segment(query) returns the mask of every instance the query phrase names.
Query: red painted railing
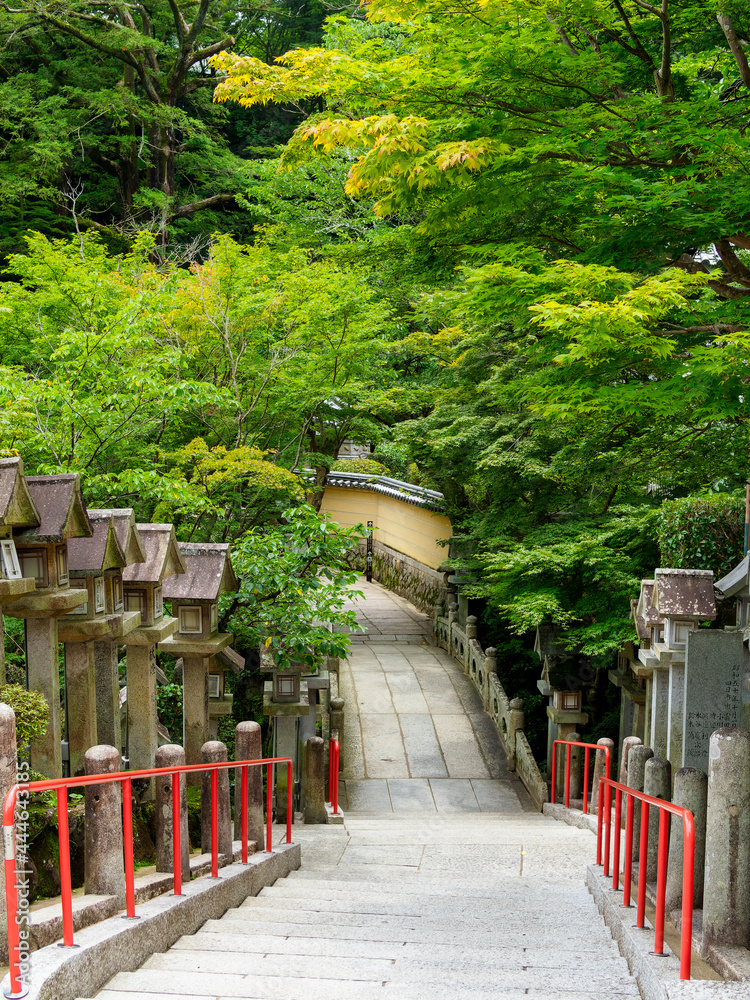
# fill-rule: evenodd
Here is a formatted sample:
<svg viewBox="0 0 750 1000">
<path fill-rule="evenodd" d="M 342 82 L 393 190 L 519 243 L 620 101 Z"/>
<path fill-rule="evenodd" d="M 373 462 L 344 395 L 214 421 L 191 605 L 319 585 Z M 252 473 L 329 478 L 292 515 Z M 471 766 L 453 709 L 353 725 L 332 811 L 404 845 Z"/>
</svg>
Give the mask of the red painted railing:
<svg viewBox="0 0 750 1000">
<path fill-rule="evenodd" d="M 565 796 L 564 806 L 569 809 L 570 797 L 570 747 L 576 746 L 585 748 L 582 811 L 587 813 L 589 776 L 589 754 L 591 750 L 604 753 L 605 767 L 605 777 L 609 780 L 611 760 L 609 747 L 605 745 L 558 739 L 553 741 L 552 762 L 551 803 L 555 803 L 557 763 L 557 744 L 567 747 L 566 754 Z M 598 801 L 597 847 L 596 864 L 602 865 L 602 829 L 606 830 L 607 835 L 604 841 L 605 867 L 608 871 L 609 851 L 609 833 L 611 806 L 611 790 L 606 786 L 602 797 L 602 787 L 600 782 Z M 601 820 L 604 816 L 604 826 Z"/>
<path fill-rule="evenodd" d="M 340 752 L 339 741 L 332 738 L 329 742 L 329 765 L 328 782 L 329 800 L 334 815 L 338 813 L 339 776 Z"/>
<path fill-rule="evenodd" d="M 615 806 L 613 862 L 613 890 L 619 890 L 619 870 L 621 826 L 622 794 L 627 795 L 623 877 L 623 906 L 630 907 L 634 813 L 634 800 L 642 802 L 641 812 L 638 874 L 636 927 L 644 928 L 650 806 L 660 810 L 659 816 L 654 954 L 663 955 L 669 828 L 669 814 L 682 817 L 684 837 L 681 938 L 680 953 L 680 979 L 686 980 L 691 978 L 691 952 L 695 850 L 695 826 L 691 811 L 667 801 L 653 797 L 607 778 L 601 780 L 600 784 L 615 791 Z M 608 853 L 604 868 L 605 877 L 609 876 Z M 607 826 L 606 835 L 608 842 L 610 832 Z"/>
<path fill-rule="evenodd" d="M 291 759 L 286 757 L 255 760 L 209 763 L 156 769 L 136 770 L 39 781 L 14 785 L 7 794 L 3 810 L 3 838 L 11 996 L 23 996 L 19 957 L 18 888 L 16 881 L 15 835 L 15 813 L 18 793 L 56 792 L 59 842 L 59 858 L 64 946 L 73 947 L 72 895 L 67 800 L 68 788 L 117 782 L 123 784 L 123 814 L 124 864 L 126 887 L 126 913 L 128 917 L 135 917 L 135 895 L 133 849 L 132 781 L 164 775 L 172 776 L 174 895 L 182 895 L 181 842 L 181 774 L 211 771 L 211 877 L 218 878 L 218 773 L 220 769 L 241 768 L 242 836 L 242 863 L 248 863 L 247 837 L 248 833 L 248 767 L 253 766 L 267 766 L 266 851 L 272 852 L 272 809 L 273 765 L 287 764 L 287 806 L 286 841 L 291 844 L 293 775 Z"/>
</svg>

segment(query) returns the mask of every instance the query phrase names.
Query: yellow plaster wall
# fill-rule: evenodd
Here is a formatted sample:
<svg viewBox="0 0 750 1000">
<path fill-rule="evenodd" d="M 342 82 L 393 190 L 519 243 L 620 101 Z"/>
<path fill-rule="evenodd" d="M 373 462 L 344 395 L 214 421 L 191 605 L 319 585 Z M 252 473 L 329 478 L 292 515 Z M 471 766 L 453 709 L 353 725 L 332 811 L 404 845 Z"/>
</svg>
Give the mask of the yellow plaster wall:
<svg viewBox="0 0 750 1000">
<path fill-rule="evenodd" d="M 375 527 L 375 538 L 389 547 L 433 568 L 447 560 L 448 552 L 447 548 L 436 543 L 441 539 L 449 539 L 452 534 L 451 522 L 447 516 L 373 491 L 328 486 L 325 490 L 321 511 L 328 513 L 334 520 L 347 527 L 373 520 Z"/>
</svg>

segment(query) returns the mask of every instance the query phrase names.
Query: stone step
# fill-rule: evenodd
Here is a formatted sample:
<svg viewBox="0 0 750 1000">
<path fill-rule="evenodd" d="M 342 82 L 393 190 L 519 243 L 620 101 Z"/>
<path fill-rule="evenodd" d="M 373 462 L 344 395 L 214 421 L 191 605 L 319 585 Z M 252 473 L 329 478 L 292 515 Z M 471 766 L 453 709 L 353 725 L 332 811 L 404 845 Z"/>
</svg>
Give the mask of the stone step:
<svg viewBox="0 0 750 1000">
<path fill-rule="evenodd" d="M 280 880 L 273 886 L 263 888 L 258 896 L 309 898 L 335 900 L 355 896 L 357 900 L 378 901 L 391 901 L 394 894 L 386 889 L 379 883 L 364 881 L 353 882 L 309 879 L 296 881 Z M 483 893 L 480 888 L 480 883 L 463 885 L 462 902 L 469 906 L 475 904 L 485 906 L 487 900 L 507 906 L 527 903 L 538 904 L 538 900 L 530 887 L 519 878 L 515 882 L 507 880 L 486 887 Z M 410 902 L 424 901 L 431 905 L 436 905 L 443 899 L 455 904 L 455 893 L 446 887 L 445 883 L 437 880 L 426 884 L 415 879 L 407 885 L 399 884 L 398 898 L 408 897 Z M 591 902 L 592 898 L 586 886 L 564 887 L 553 886 L 549 888 L 545 896 L 546 903 L 564 905 L 569 902 Z M 246 900 L 244 905 L 251 905 L 253 900 Z"/>
<path fill-rule="evenodd" d="M 299 1000 L 426 1000 L 425 993 L 421 987 L 407 988 L 399 984 L 373 987 L 359 982 L 335 984 L 328 980 L 322 991 L 316 988 L 321 984 L 307 980 L 290 980 L 280 992 L 276 983 L 264 990 L 257 981 L 243 986 L 243 992 L 196 993 L 194 989 L 203 988 L 199 981 L 188 991 L 174 992 L 175 985 L 170 986 L 162 981 L 150 985 L 136 978 L 138 973 L 120 974 L 130 977 L 129 981 L 121 980 L 118 989 L 105 988 L 96 995 L 98 1000 L 182 1000 L 186 997 L 205 997 L 211 1000 Z M 492 1000 L 495 996 L 499 1000 L 518 1000 L 529 995 L 526 988 L 521 990 L 499 983 L 486 989 L 430 986 L 429 1000 Z M 533 1000 L 606 1000 L 617 1000 L 621 997 L 640 998 L 640 992 L 612 990 L 603 995 L 594 991 L 585 992 L 585 984 L 577 991 L 564 991 L 547 990 L 542 986 L 532 990 Z"/>
</svg>

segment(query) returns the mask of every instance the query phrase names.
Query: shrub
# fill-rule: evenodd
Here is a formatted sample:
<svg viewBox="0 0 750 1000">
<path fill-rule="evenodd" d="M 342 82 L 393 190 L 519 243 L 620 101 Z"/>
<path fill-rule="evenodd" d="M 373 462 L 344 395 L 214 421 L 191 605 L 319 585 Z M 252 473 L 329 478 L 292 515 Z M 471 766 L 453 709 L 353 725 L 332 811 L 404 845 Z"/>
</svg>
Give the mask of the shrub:
<svg viewBox="0 0 750 1000">
<path fill-rule="evenodd" d="M 0 702 L 7 704 L 14 710 L 16 720 L 17 745 L 20 751 L 32 740 L 43 736 L 46 732 L 49 721 L 49 706 L 41 693 L 34 691 L 26 691 L 24 687 L 18 684 L 5 684 L 0 687 Z"/>
<path fill-rule="evenodd" d="M 664 502 L 657 515 L 658 540 L 662 558 L 662 565 L 677 568 L 710 569 L 716 577 L 722 577 L 742 559 L 744 532 L 744 495 L 717 493 L 688 497 Z"/>
<path fill-rule="evenodd" d="M 384 465 L 371 459 L 361 458 L 355 459 L 341 459 L 333 463 L 332 467 L 332 471 L 342 471 L 363 474 L 391 476 L 390 470 Z"/>
</svg>

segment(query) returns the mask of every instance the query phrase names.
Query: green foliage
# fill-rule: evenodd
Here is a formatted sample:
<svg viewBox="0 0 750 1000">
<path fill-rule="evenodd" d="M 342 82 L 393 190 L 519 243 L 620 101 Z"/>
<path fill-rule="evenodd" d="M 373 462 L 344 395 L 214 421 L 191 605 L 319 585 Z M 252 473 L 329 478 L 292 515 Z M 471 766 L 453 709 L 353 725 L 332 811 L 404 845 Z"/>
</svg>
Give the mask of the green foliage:
<svg viewBox="0 0 750 1000">
<path fill-rule="evenodd" d="M 158 718 L 168 730 L 172 742 L 178 745 L 183 745 L 183 696 L 182 685 L 177 683 L 169 683 L 157 686 L 157 710 Z"/>
<path fill-rule="evenodd" d="M 685 497 L 665 502 L 657 514 L 658 536 L 663 565 L 678 568 L 711 569 L 717 579 L 729 572 L 742 558 L 744 535 L 744 495 L 716 493 Z"/>
<path fill-rule="evenodd" d="M 24 687 L 19 684 L 5 684 L 0 687 L 0 702 L 9 705 L 14 711 L 16 718 L 16 736 L 19 752 L 25 748 L 31 740 L 42 737 L 46 732 L 49 721 L 49 707 L 42 694 L 35 691 L 26 691 Z"/>
<path fill-rule="evenodd" d="M 354 459 L 343 459 L 335 461 L 331 467 L 332 470 L 379 476 L 391 476 L 390 470 L 383 464 L 375 460 L 362 457 Z"/>
</svg>

